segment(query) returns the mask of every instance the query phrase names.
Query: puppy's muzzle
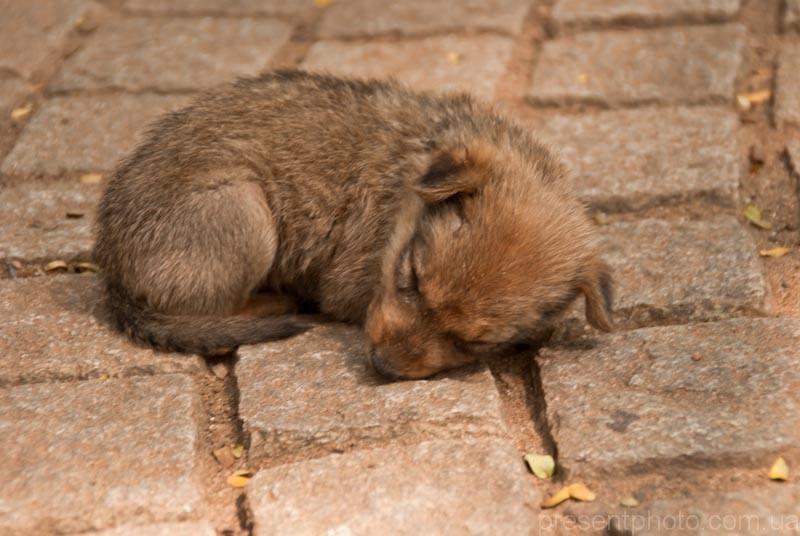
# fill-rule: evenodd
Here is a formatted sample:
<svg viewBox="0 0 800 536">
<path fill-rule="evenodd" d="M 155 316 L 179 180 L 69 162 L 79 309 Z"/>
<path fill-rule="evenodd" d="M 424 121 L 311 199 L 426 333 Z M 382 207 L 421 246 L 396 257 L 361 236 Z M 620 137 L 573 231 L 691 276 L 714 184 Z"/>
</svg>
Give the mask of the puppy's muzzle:
<svg viewBox="0 0 800 536">
<path fill-rule="evenodd" d="M 404 379 L 403 375 L 395 371 L 390 363 L 389 359 L 384 355 L 382 353 L 380 349 L 373 349 L 371 356 L 372 367 L 382 376 L 391 381 Z"/>
</svg>

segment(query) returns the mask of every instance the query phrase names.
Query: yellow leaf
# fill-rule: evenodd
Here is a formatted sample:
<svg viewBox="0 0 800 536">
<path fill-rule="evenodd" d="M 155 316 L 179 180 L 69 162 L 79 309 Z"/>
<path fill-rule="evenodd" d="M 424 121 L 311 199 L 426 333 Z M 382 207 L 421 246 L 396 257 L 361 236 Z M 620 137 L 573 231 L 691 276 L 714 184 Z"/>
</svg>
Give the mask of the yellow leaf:
<svg viewBox="0 0 800 536">
<path fill-rule="evenodd" d="M 89 262 L 82 261 L 74 264 L 76 271 L 81 272 L 91 272 L 96 273 L 100 271 L 99 266 L 93 263 Z"/>
<path fill-rule="evenodd" d="M 771 229 L 772 225 L 768 222 L 763 219 L 761 210 L 753 205 L 748 205 L 745 209 L 743 213 L 746 219 L 754 225 L 758 227 L 766 230 Z"/>
<path fill-rule="evenodd" d="M 451 51 L 452 52 L 448 52 L 446 56 L 449 63 L 454 64 L 458 64 L 461 60 L 461 54 Z"/>
<path fill-rule="evenodd" d="M 233 487 L 241 488 L 246 486 L 253 474 L 250 470 L 238 470 L 226 478 L 227 484 Z"/>
<path fill-rule="evenodd" d="M 595 494 L 587 487 L 581 483 L 575 483 L 568 487 L 570 497 L 577 500 L 590 502 L 595 500 L 596 498 Z"/>
<path fill-rule="evenodd" d="M 238 459 L 241 458 L 244 452 L 244 446 L 240 444 L 236 444 L 231 447 L 231 451 L 234 457 L 234 458 Z"/>
<path fill-rule="evenodd" d="M 61 260 L 55 260 L 47 263 L 44 269 L 47 272 L 55 271 L 60 270 L 68 270 L 68 265 L 65 261 Z"/>
<path fill-rule="evenodd" d="M 317 7 L 323 8 L 328 6 L 334 1 L 332 0 L 314 0 L 314 5 Z"/>
<path fill-rule="evenodd" d="M 109 375 L 107 374 L 101 374 L 99 377 L 100 380 L 105 381 L 109 379 Z"/>
<path fill-rule="evenodd" d="M 33 103 L 29 103 L 21 107 L 12 110 L 10 115 L 12 120 L 17 121 L 22 119 L 28 116 L 33 109 Z"/>
<path fill-rule="evenodd" d="M 620 501 L 620 506 L 631 507 L 635 507 L 639 505 L 639 501 L 634 497 L 632 496 L 625 496 L 627 497 L 623 497 Z"/>
<path fill-rule="evenodd" d="M 754 104 L 759 104 L 769 100 L 771 97 L 771 90 L 765 89 L 741 94 L 740 96 L 746 99 L 749 103 Z"/>
<path fill-rule="evenodd" d="M 769 249 L 763 249 L 759 251 L 759 255 L 763 257 L 781 257 L 787 254 L 790 250 L 786 247 L 776 247 Z"/>
<path fill-rule="evenodd" d="M 784 481 L 788 480 L 789 476 L 789 468 L 786 462 L 783 457 L 779 457 L 774 463 L 771 468 L 769 472 L 769 478 L 773 480 Z"/>
<path fill-rule="evenodd" d="M 86 184 L 96 184 L 101 182 L 103 178 L 102 174 L 98 173 L 88 173 L 80 176 L 80 182 Z"/>
<path fill-rule="evenodd" d="M 525 461 L 534 475 L 541 479 L 546 479 L 552 477 L 555 467 L 555 463 L 553 457 L 549 455 L 528 454 L 523 457 Z"/>
<path fill-rule="evenodd" d="M 570 498 L 570 491 L 568 487 L 564 487 L 555 494 L 545 500 L 542 504 L 542 508 L 551 508 L 556 506 L 560 504 Z"/>
</svg>

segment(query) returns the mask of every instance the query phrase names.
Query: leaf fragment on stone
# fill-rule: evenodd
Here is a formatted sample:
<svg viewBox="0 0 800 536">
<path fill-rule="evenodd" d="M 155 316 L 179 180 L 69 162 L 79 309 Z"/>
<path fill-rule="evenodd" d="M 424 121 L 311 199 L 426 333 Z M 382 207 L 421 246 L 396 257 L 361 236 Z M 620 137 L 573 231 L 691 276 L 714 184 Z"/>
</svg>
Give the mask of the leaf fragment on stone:
<svg viewBox="0 0 800 536">
<path fill-rule="evenodd" d="M 542 508 L 551 508 L 556 506 L 562 503 L 570 498 L 570 492 L 569 487 L 564 487 L 555 494 L 548 498 L 541 504 Z"/>
<path fill-rule="evenodd" d="M 761 249 L 758 254 L 763 257 L 781 257 L 785 255 L 790 251 L 789 248 L 780 246 L 781 247 L 776 247 L 769 249 Z"/>
<path fill-rule="evenodd" d="M 253 472 L 247 469 L 243 469 L 241 470 L 234 471 L 234 473 L 227 477 L 227 483 L 231 486 L 237 488 L 241 488 L 246 486 L 250 479 L 253 475 Z"/>
<path fill-rule="evenodd" d="M 33 109 L 33 103 L 29 103 L 21 107 L 12 110 L 10 115 L 12 120 L 18 121 L 26 117 Z"/>
<path fill-rule="evenodd" d="M 231 451 L 234 457 L 234 458 L 238 459 L 241 458 L 244 452 L 244 446 L 241 444 L 236 444 L 231 447 Z"/>
<path fill-rule="evenodd" d="M 547 479 L 553 476 L 555 468 L 555 463 L 553 457 L 549 455 L 525 454 L 524 459 L 528 466 L 535 476 L 541 479 Z"/>
<path fill-rule="evenodd" d="M 232 449 L 228 446 L 224 446 L 213 451 L 213 456 L 222 467 L 227 468 L 232 466 L 235 462 L 235 458 L 232 452 Z"/>
<path fill-rule="evenodd" d="M 744 98 L 751 104 L 759 104 L 768 101 L 771 97 L 772 93 L 770 89 L 766 89 L 743 93 L 739 96 Z"/>
<path fill-rule="evenodd" d="M 68 270 L 68 265 L 65 261 L 61 260 L 55 260 L 47 263 L 44 268 L 45 272 L 49 272 L 61 270 Z"/>
<path fill-rule="evenodd" d="M 446 57 L 449 63 L 454 64 L 458 64 L 461 60 L 461 56 L 462 55 L 457 52 L 452 51 L 447 53 Z"/>
<path fill-rule="evenodd" d="M 74 265 L 77 272 L 81 273 L 86 272 L 98 273 L 100 271 L 100 267 L 96 264 L 90 262 L 83 261 L 75 263 Z"/>
<path fill-rule="evenodd" d="M 86 184 L 96 184 L 101 182 L 103 178 L 102 174 L 98 173 L 87 173 L 80 176 L 80 182 Z"/>
<path fill-rule="evenodd" d="M 620 499 L 620 504 L 621 506 L 630 507 L 635 507 L 639 505 L 639 501 L 636 498 L 632 496 L 627 496 Z"/>
<path fill-rule="evenodd" d="M 760 209 L 754 205 L 748 205 L 745 209 L 743 213 L 746 219 L 759 228 L 767 230 L 771 229 L 772 225 L 767 221 L 763 219 L 762 213 Z"/>
<path fill-rule="evenodd" d="M 334 1 L 332 0 L 314 0 L 314 5 L 317 7 L 323 8 L 328 6 Z"/>
<path fill-rule="evenodd" d="M 787 463 L 783 457 L 778 457 L 773 464 L 769 472 L 769 478 L 773 480 L 784 481 L 788 480 L 789 476 L 789 468 Z"/>
<path fill-rule="evenodd" d="M 581 483 L 576 483 L 568 486 L 569 493 L 571 498 L 581 501 L 591 502 L 595 500 L 596 496 L 588 487 Z"/>
<path fill-rule="evenodd" d="M 738 95 L 737 98 L 737 103 L 739 107 L 742 111 L 748 111 L 750 110 L 752 106 L 749 100 L 743 95 Z"/>
</svg>

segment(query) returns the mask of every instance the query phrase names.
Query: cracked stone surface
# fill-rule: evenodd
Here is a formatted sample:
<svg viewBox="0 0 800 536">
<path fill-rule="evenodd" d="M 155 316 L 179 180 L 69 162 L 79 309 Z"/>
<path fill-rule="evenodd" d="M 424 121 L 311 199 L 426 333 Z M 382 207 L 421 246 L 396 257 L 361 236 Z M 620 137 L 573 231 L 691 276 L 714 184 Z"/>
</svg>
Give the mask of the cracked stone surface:
<svg viewBox="0 0 800 536">
<path fill-rule="evenodd" d="M 125 526 L 93 533 L 96 536 L 216 536 L 217 532 L 211 524 L 207 522 L 188 522 L 184 523 L 164 523 L 136 526 Z"/>
<path fill-rule="evenodd" d="M 166 90 L 197 90 L 232 81 L 237 76 L 258 74 L 267 66 L 271 58 L 289 39 L 292 29 L 290 24 L 278 20 L 237 18 L 227 19 L 204 18 L 200 19 L 162 19 L 149 17 L 128 19 L 100 27 L 83 48 L 68 59 L 52 85 L 55 90 L 121 88 L 130 91 L 140 91 L 148 89 Z"/>
<path fill-rule="evenodd" d="M 0 71 L 9 70 L 24 78 L 28 78 L 46 61 L 59 53 L 66 37 L 84 14 L 89 3 L 85 0 L 39 0 L 32 2 L 13 0 L 0 0 L 0 33 L 3 37 L 0 41 Z"/>
<path fill-rule="evenodd" d="M 302 66 L 308 70 L 320 70 L 347 76 L 383 78 L 394 77 L 417 89 L 441 91 L 468 91 L 488 101 L 494 97 L 497 80 L 502 76 L 511 57 L 512 42 L 509 38 L 487 35 L 467 38 L 455 36 L 432 37 L 413 41 L 360 43 L 321 41 L 312 46 Z"/>
<path fill-rule="evenodd" d="M 0 493 L 0 532 L 22 534 L 83 531 L 132 522 L 152 522 L 196 514 L 203 504 L 203 493 L 197 481 L 198 426 L 202 416 L 199 397 L 190 379 L 181 375 L 101 381 L 27 385 L 0 389 L 0 407 L 4 408 L 0 420 L 0 444 L 4 457 L 0 472 L 3 487 Z"/>
<path fill-rule="evenodd" d="M 8 175 L 22 178 L 108 171 L 135 147 L 140 133 L 148 124 L 161 114 L 179 107 L 188 101 L 188 97 L 144 95 L 117 95 L 113 96 L 82 96 L 54 98 L 46 102 L 25 127 L 16 144 L 3 163 L 0 172 Z M 44 159 L 40 156 L 44 154 L 49 156 Z"/>
<path fill-rule="evenodd" d="M 764 319 L 737 319 L 714 323 L 650 328 L 595 337 L 543 350 L 537 356 L 552 435 L 559 447 L 559 466 L 572 475 L 599 473 L 622 475 L 648 470 L 668 471 L 671 467 L 716 463 L 768 468 L 776 455 L 797 455 L 800 433 L 800 371 L 796 365 L 800 352 L 800 320 L 780 318 Z"/>
<path fill-rule="evenodd" d="M 624 31 L 590 32 L 545 42 L 535 70 L 529 96 L 534 104 L 558 104 L 574 102 L 588 102 L 609 105 L 627 105 L 653 103 L 684 103 L 731 102 L 734 96 L 734 85 L 740 63 L 745 29 L 738 24 L 716 26 Z"/>
<path fill-rule="evenodd" d="M 84 274 L 10 280 L 0 280 L 0 317 L 3 321 L 0 331 L 0 385 L 34 382 L 120 376 L 177 372 L 197 372 L 205 369 L 200 357 L 177 354 L 161 353 L 134 345 L 123 335 L 109 327 L 99 280 L 96 276 Z"/>
<path fill-rule="evenodd" d="M 462 370 L 428 381 L 386 383 L 371 369 L 363 336 L 357 328 L 337 325 L 319 327 L 307 333 L 287 340 L 240 348 L 236 370 L 240 392 L 240 416 L 251 441 L 249 456 L 253 462 L 315 452 L 330 452 L 351 448 L 355 445 L 378 445 L 386 442 L 505 434 L 505 429 L 500 412 L 500 402 L 491 373 L 482 365 Z"/>
<path fill-rule="evenodd" d="M 5 207 L 0 213 L 0 259 L 9 258 L 36 261 L 60 259 L 89 259 L 93 241 L 92 228 L 95 209 L 101 195 L 101 186 L 74 181 L 49 184 L 27 183 L 0 189 L 0 206 Z"/>
<path fill-rule="evenodd" d="M 426 532 L 441 534 L 534 534 L 536 530 L 536 511 L 541 498 L 515 449 L 501 441 L 430 441 L 415 446 L 360 451 L 261 470 L 248 485 L 247 495 L 250 508 L 254 515 L 256 535 L 291 533 L 364 535 L 377 533 L 418 534 L 421 526 Z"/>
<path fill-rule="evenodd" d="M 467 0 L 456 2 L 445 0 L 344 0 L 335 2 L 326 9 L 319 31 L 321 38 L 333 38 L 397 33 L 405 35 L 424 34 L 436 31 L 473 29 L 492 30 L 515 34 L 520 32 L 524 18 L 530 7 L 530 2 L 523 0 Z"/>
<path fill-rule="evenodd" d="M 551 15 L 554 29 L 557 31 L 566 29 L 573 30 L 622 24 L 653 25 L 680 22 L 715 22 L 729 20 L 737 16 L 742 0 L 558 0 L 554 7 Z"/>
<path fill-rule="evenodd" d="M 776 122 L 780 125 L 786 124 L 800 126 L 800 45 L 786 45 L 780 52 L 776 82 L 775 111 L 774 110 Z"/>
<path fill-rule="evenodd" d="M 566 115 L 554 117 L 536 130 L 565 160 L 572 172 L 576 188 L 581 198 L 592 206 L 607 211 L 637 210 L 650 207 L 699 199 L 709 200 L 724 206 L 732 206 L 736 203 L 741 172 L 736 136 L 739 120 L 735 114 L 723 108 L 711 107 L 672 108 L 654 108 L 602 112 L 590 115 Z"/>
</svg>

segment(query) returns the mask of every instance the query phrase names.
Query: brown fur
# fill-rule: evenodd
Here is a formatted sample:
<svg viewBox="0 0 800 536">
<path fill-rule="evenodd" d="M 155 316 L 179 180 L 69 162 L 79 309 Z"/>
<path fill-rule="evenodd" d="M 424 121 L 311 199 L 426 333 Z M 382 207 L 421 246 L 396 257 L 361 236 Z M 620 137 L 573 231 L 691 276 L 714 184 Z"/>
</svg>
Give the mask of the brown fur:
<svg viewBox="0 0 800 536">
<path fill-rule="evenodd" d="M 104 271 L 112 309 L 122 330 L 159 347 L 200 353 L 290 335 L 302 329 L 287 316 L 238 316 L 256 291 L 267 290 L 318 303 L 320 311 L 340 320 L 364 324 L 373 346 L 374 366 L 389 376 L 416 378 L 477 359 L 481 355 L 537 337 L 581 292 L 586 297 L 588 321 L 600 329 L 610 329 L 611 285 L 607 269 L 600 261 L 586 211 L 567 189 L 563 167 L 521 128 L 464 95 L 439 96 L 411 92 L 391 82 L 359 81 L 288 71 L 241 80 L 231 86 L 205 94 L 184 110 L 167 115 L 152 128 L 146 141 L 116 171 L 101 203 L 95 254 Z"/>
</svg>

